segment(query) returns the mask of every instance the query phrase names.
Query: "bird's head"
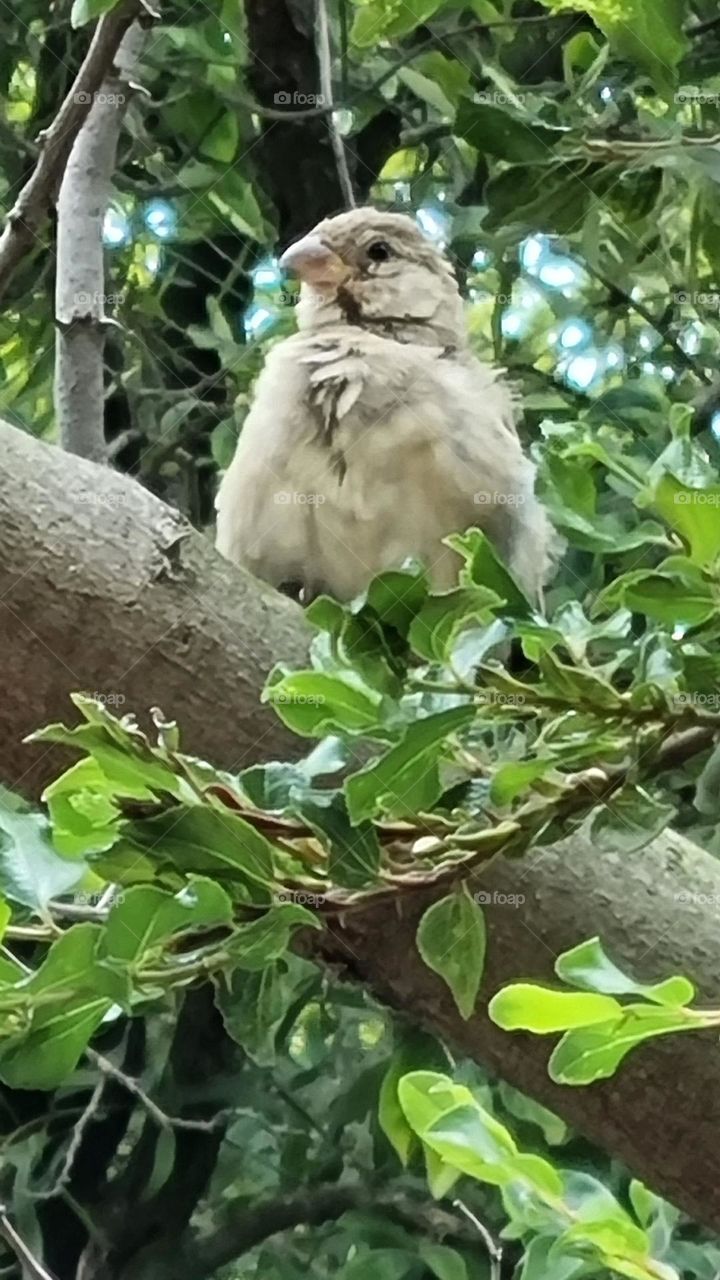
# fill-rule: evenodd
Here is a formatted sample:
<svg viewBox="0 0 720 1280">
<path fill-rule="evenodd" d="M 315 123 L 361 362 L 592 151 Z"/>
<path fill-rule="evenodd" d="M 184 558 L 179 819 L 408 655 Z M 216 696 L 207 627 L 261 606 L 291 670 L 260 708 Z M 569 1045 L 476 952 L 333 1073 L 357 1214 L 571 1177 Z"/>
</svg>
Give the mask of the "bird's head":
<svg viewBox="0 0 720 1280">
<path fill-rule="evenodd" d="M 432 345 L 464 345 L 465 337 L 462 303 L 450 263 L 424 235 L 410 216 L 362 207 L 321 221 L 310 233 L 289 247 L 280 259 L 280 266 L 298 276 L 301 282 L 298 322 L 300 329 L 316 329 L 343 321 L 406 341 L 415 341 Z"/>
</svg>

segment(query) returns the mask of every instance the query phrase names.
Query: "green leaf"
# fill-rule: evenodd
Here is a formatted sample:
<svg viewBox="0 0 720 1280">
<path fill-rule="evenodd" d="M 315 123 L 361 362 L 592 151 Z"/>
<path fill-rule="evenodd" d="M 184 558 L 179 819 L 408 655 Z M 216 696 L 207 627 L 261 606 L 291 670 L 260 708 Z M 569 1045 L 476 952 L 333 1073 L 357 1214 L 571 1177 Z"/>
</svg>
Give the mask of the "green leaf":
<svg viewBox="0 0 720 1280">
<path fill-rule="evenodd" d="M 261 700 L 270 702 L 282 721 L 293 731 L 302 735 L 320 737 L 337 731 L 362 734 L 378 726 L 383 700 L 382 695 L 351 672 L 331 674 L 309 671 L 285 673 L 280 668 L 271 674 Z"/>
<path fill-rule="evenodd" d="M 13 1088 L 33 1089 L 52 1089 L 58 1087 L 74 1070 L 90 1038 L 118 997 L 125 1002 L 128 984 L 98 960 L 97 947 L 102 931 L 99 925 L 83 923 L 71 927 L 52 945 L 39 969 L 23 983 L 22 991 L 30 1001 L 31 1017 L 30 1028 L 0 1044 L 0 1077 Z"/>
<path fill-rule="evenodd" d="M 239 116 L 236 108 L 224 112 L 211 129 L 200 146 L 201 154 L 225 164 L 230 164 L 234 159 L 237 151 L 239 139 Z"/>
<path fill-rule="evenodd" d="M 431 660 L 447 664 L 451 658 L 459 637 L 467 629 L 478 625 L 485 627 L 492 622 L 494 611 L 501 602 L 500 597 L 489 588 L 477 586 L 467 586 L 442 594 L 430 596 L 412 623 L 409 634 L 410 645 L 416 653 Z"/>
<path fill-rule="evenodd" d="M 337 1274 L 339 1280 L 402 1280 L 416 1269 L 416 1255 L 405 1249 L 385 1248 L 383 1249 L 374 1249 L 367 1253 L 352 1259 Z"/>
<path fill-rule="evenodd" d="M 570 1085 L 585 1085 L 597 1080 L 611 1077 L 627 1054 L 644 1041 L 665 1034 L 691 1031 L 696 1032 L 703 1024 L 699 1018 L 690 1018 L 684 1011 L 644 1006 L 627 1006 L 622 1019 L 570 1032 L 564 1036 L 554 1050 L 549 1063 L 550 1077 L 557 1082 Z"/>
<path fill-rule="evenodd" d="M 73 0 L 71 12 L 71 27 L 78 28 L 116 7 L 120 0 Z"/>
<path fill-rule="evenodd" d="M 350 35 L 351 42 L 362 49 L 388 37 L 400 37 L 410 32 L 433 15 L 442 4 L 444 0 L 366 0 L 357 5 Z"/>
<path fill-rule="evenodd" d="M 472 706 L 466 705 L 449 709 L 420 719 L 409 725 L 401 742 L 377 760 L 346 779 L 345 790 L 351 822 L 357 824 L 364 820 L 373 818 L 384 811 L 402 816 L 412 815 L 432 808 L 442 791 L 438 762 L 448 749 L 447 738 L 473 721 L 476 712 Z"/>
<path fill-rule="evenodd" d="M 194 805 L 189 807 L 177 806 L 159 815 L 125 825 L 123 838 L 160 866 L 169 865 L 184 874 L 208 875 L 223 880 L 256 886 L 269 887 L 274 883 L 273 857 L 272 846 L 253 826 L 231 810 Z"/>
<path fill-rule="evenodd" d="M 647 616 L 669 626 L 693 626 L 702 624 L 717 615 L 717 605 L 709 585 L 700 583 L 690 586 L 669 574 L 639 570 L 623 575 L 600 595 L 593 612 L 598 612 L 607 605 L 621 603 L 633 611 Z"/>
<path fill-rule="evenodd" d="M 682 483 L 672 475 L 664 474 L 652 493 L 652 503 L 672 529 L 678 532 L 688 545 L 692 560 L 699 565 L 711 565 L 720 554 L 720 485 L 704 488 L 692 488 Z"/>
<path fill-rule="evenodd" d="M 463 557 L 465 564 L 460 574 L 460 583 L 469 586 L 476 585 L 488 588 L 506 603 L 497 610 L 499 614 L 526 618 L 532 611 L 530 603 L 509 571 L 499 558 L 490 540 L 479 529 L 471 529 L 462 534 L 452 535 L 444 540 Z"/>
<path fill-rule="evenodd" d="M 53 898 L 62 896 L 79 883 L 87 871 L 85 863 L 69 862 L 59 856 L 51 843 L 48 823 L 42 815 L 12 810 L 4 806 L 0 810 L 0 890 L 14 901 L 37 910 L 45 906 Z"/>
<path fill-rule="evenodd" d="M 462 1017 L 467 1020 L 473 1013 L 483 973 L 486 947 L 486 932 L 483 912 L 464 886 L 451 895 L 435 903 L 424 913 L 417 930 L 417 945 L 424 962 L 444 979 L 451 991 Z"/>
<path fill-rule="evenodd" d="M 345 796 L 341 793 L 329 793 L 325 796 L 316 791 L 313 796 L 299 799 L 296 805 L 296 812 L 312 829 L 329 851 L 328 875 L 333 884 L 353 888 L 368 886 L 376 882 L 380 863 L 380 847 L 377 835 L 371 823 L 366 821 L 351 826 Z"/>
<path fill-rule="evenodd" d="M 501 807 L 509 804 L 531 784 L 541 778 L 555 765 L 553 759 L 534 759 L 525 761 L 511 761 L 500 766 L 493 775 L 490 791 L 490 799 L 493 804 Z"/>
<path fill-rule="evenodd" d="M 284 955 L 288 948 L 293 931 L 300 927 L 311 927 L 317 929 L 321 927 L 314 914 L 299 904 L 282 902 L 255 921 L 236 929 L 232 937 L 225 945 L 235 964 L 242 969 L 256 971 L 264 968 Z"/>
<path fill-rule="evenodd" d="M 428 1241 L 421 1240 L 419 1246 L 419 1254 L 429 1271 L 439 1280 L 468 1280 L 468 1272 L 466 1264 L 463 1258 L 455 1249 Z"/>
<path fill-rule="evenodd" d="M 178 893 L 173 895 L 154 886 L 131 888 L 113 905 L 106 923 L 101 946 L 101 954 L 130 965 L 147 960 L 147 953 L 157 949 L 162 954 L 162 944 L 179 932 L 206 928 L 212 925 L 229 924 L 232 919 L 232 905 L 228 896 L 218 884 L 209 879 L 195 878 Z"/>
<path fill-rule="evenodd" d="M 548 1034 L 576 1027 L 587 1027 L 597 1023 L 609 1023 L 611 1019 L 620 1020 L 623 1015 L 623 1008 L 617 1001 L 603 994 L 577 994 L 557 991 L 528 983 L 509 984 L 494 996 L 489 1005 L 489 1017 L 504 1030 L 525 1030 L 540 1034 Z"/>
<path fill-rule="evenodd" d="M 260 1067 L 274 1066 L 280 1047 L 277 1043 L 282 1029 L 291 1030 L 295 1020 L 292 1011 L 304 1008 L 320 988 L 321 978 L 315 965 L 289 953 L 258 971 L 236 968 L 231 973 L 215 979 L 216 993 L 215 999 L 228 1033 Z"/>
<path fill-rule="evenodd" d="M 641 787 L 628 784 L 614 794 L 608 803 L 594 810 L 589 819 L 588 837 L 600 852 L 636 852 L 650 842 L 665 829 L 675 815 L 676 809 L 673 804 L 664 804 L 654 799 Z"/>
<path fill-rule="evenodd" d="M 565 131 L 528 122 L 507 109 L 485 103 L 476 103 L 464 98 L 459 107 L 455 126 L 459 135 L 464 138 L 482 154 L 492 155 L 511 162 L 542 163 L 552 159 L 552 150 L 563 137 Z"/>
<path fill-rule="evenodd" d="M 677 80 L 677 68 L 688 47 L 688 41 L 682 28 L 687 16 L 684 0 L 664 0 L 660 5 L 647 0 L 575 0 L 541 0 L 553 12 L 585 10 L 607 37 L 615 53 L 644 69 L 660 91 L 668 94 Z"/>
<path fill-rule="evenodd" d="M 541 1104 L 501 1080 L 499 1087 L 499 1093 L 503 1106 L 515 1117 L 527 1123 L 539 1127 L 546 1143 L 551 1146 L 559 1145 L 567 1141 L 570 1131 L 565 1122 Z"/>
<path fill-rule="evenodd" d="M 555 971 L 562 980 L 574 986 L 608 995 L 639 995 L 655 1003 L 668 1006 L 684 1006 L 691 1002 L 695 994 L 694 985 L 684 976 L 671 977 L 659 983 L 649 985 L 637 982 L 622 971 L 605 953 L 599 938 L 595 936 L 559 956 L 555 965 Z"/>
</svg>

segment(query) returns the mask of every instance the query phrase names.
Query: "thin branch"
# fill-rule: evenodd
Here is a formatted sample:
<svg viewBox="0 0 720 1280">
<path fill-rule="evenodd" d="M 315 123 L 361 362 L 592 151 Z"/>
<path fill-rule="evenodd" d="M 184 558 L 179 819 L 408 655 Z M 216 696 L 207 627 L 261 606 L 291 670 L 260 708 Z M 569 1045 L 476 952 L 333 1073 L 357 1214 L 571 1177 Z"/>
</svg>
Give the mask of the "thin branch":
<svg viewBox="0 0 720 1280">
<path fill-rule="evenodd" d="M 220 1113 L 211 1120 L 192 1120 L 168 1115 L 150 1098 L 135 1079 L 127 1075 L 107 1058 L 89 1047 L 85 1052 L 86 1056 L 104 1075 L 117 1081 L 140 1102 L 152 1119 L 165 1131 L 178 1130 L 211 1133 L 222 1127 L 225 1122 L 225 1113 Z"/>
<path fill-rule="evenodd" d="M 460 1199 L 455 1199 L 452 1204 L 462 1212 L 473 1225 L 482 1237 L 487 1249 L 490 1260 L 490 1271 L 489 1280 L 501 1280 L 502 1270 L 502 1248 L 494 1239 L 492 1235 L 484 1225 Z"/>
<path fill-rule="evenodd" d="M 24 1274 L 30 1280 L 57 1280 L 56 1276 L 46 1268 L 35 1256 L 26 1243 L 13 1226 L 7 1214 L 6 1206 L 0 1204 L 0 1232 L 20 1262 Z"/>
<path fill-rule="evenodd" d="M 76 137 L 89 113 L 96 94 L 111 69 L 123 37 L 134 20 L 146 21 L 146 12 L 141 0 L 124 0 L 119 5 L 104 16 L 97 25 L 88 52 L 68 93 L 51 125 L 40 137 L 41 149 L 33 173 L 19 194 L 0 237 L 0 299 L 6 290 L 12 273 L 39 235 L 46 223 Z"/>
<path fill-rule="evenodd" d="M 48 1200 L 53 1198 L 65 1189 L 71 1178 L 74 1164 L 89 1125 L 96 1115 L 99 1109 L 106 1082 L 104 1077 L 96 1085 L 92 1095 L 73 1131 L 65 1156 L 61 1170 L 51 1189 L 34 1193 L 32 1198 L 36 1200 Z"/>
<path fill-rule="evenodd" d="M 117 149 L 131 93 L 132 78 L 145 41 L 145 27 L 134 21 L 125 33 L 116 56 L 116 67 L 108 74 L 75 141 L 65 169 L 57 204 L 56 347 L 54 398 L 60 440 L 65 450 L 98 462 L 108 461 L 104 430 L 104 354 L 107 325 L 105 270 L 102 232 L 104 219 L 110 203 Z"/>
<path fill-rule="evenodd" d="M 320 85 L 322 104 L 329 108 L 328 123 L 328 130 L 335 159 L 337 174 L 344 201 L 348 208 L 356 208 L 357 202 L 348 166 L 345 146 L 339 127 L 337 116 L 333 109 L 334 102 L 332 78 L 332 56 L 330 38 L 330 28 L 326 0 L 316 0 L 317 52 L 320 75 Z"/>
</svg>

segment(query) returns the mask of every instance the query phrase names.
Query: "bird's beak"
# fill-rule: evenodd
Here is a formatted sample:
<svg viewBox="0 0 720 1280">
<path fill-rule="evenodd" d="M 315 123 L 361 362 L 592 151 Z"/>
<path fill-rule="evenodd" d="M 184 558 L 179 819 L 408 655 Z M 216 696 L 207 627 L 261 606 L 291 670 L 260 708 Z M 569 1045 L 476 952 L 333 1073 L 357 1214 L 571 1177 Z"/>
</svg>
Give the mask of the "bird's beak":
<svg viewBox="0 0 720 1280">
<path fill-rule="evenodd" d="M 330 249 L 317 234 L 311 233 L 290 246 L 281 256 L 279 264 L 282 271 L 288 271 L 299 277 L 301 281 L 314 286 L 325 287 L 339 284 L 347 273 L 347 269 L 341 258 Z"/>
</svg>

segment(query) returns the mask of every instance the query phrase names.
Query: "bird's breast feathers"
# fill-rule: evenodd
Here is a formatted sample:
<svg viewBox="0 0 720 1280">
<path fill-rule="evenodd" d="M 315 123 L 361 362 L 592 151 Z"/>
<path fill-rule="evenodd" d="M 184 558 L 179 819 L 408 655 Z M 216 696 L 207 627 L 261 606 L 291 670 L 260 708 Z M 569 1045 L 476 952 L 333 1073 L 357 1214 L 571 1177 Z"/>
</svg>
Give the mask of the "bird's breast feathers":
<svg viewBox="0 0 720 1280">
<path fill-rule="evenodd" d="M 273 348 L 258 383 L 254 406 L 244 426 L 239 447 L 218 495 L 218 545 L 222 551 L 275 581 L 292 576 L 295 563 L 307 583 L 309 563 L 316 583 L 343 598 L 360 591 L 370 576 L 413 555 L 435 566 L 435 580 L 449 585 L 455 574 L 454 559 L 440 541 L 446 534 L 476 524 L 501 526 L 508 508 L 493 511 L 486 498 L 514 492 L 518 503 L 532 497 L 534 470 L 522 452 L 515 428 L 513 397 L 494 371 L 467 355 L 438 347 L 404 344 L 345 326 L 335 332 L 293 337 Z"/>
</svg>

